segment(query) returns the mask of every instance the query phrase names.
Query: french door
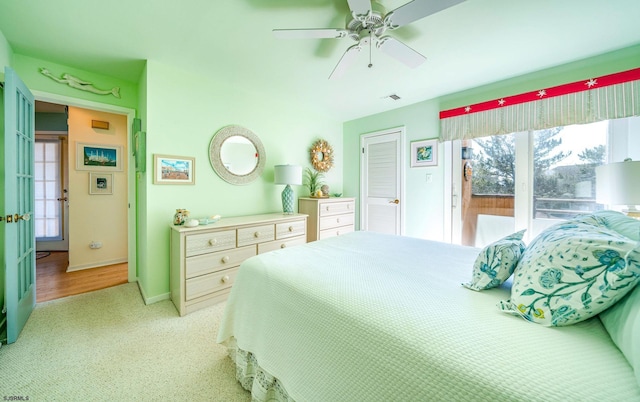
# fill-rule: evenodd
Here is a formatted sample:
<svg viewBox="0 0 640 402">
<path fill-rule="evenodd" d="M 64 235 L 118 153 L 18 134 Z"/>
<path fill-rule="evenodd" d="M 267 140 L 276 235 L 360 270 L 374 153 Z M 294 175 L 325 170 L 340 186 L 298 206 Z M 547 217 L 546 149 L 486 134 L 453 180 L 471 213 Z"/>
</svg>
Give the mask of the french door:
<svg viewBox="0 0 640 402">
<path fill-rule="evenodd" d="M 452 160 L 459 174 L 452 174 L 452 243 L 482 247 L 517 230 L 526 229 L 525 241 L 531 240 L 547 227 L 581 213 L 602 209 L 602 205 L 595 203 L 595 166 L 606 163 L 610 156 L 608 145 L 613 135 L 609 130 L 609 121 L 516 133 L 454 142 Z"/>
<path fill-rule="evenodd" d="M 59 134 L 45 134 L 36 132 L 35 149 L 35 227 L 37 246 L 37 250 L 44 250 L 48 251 L 57 250 L 68 250 L 69 235 L 68 220 L 68 178 L 66 137 Z"/>
<path fill-rule="evenodd" d="M 34 208 L 34 179 L 33 170 L 35 113 L 34 108 L 34 97 L 12 69 L 5 67 L 4 108 L 4 153 L 3 157 L 4 169 L 4 210 L 2 217 L 4 228 L 4 252 L 6 320 L 7 330 L 7 343 L 15 342 L 35 306 L 35 240 L 33 216 Z"/>
</svg>

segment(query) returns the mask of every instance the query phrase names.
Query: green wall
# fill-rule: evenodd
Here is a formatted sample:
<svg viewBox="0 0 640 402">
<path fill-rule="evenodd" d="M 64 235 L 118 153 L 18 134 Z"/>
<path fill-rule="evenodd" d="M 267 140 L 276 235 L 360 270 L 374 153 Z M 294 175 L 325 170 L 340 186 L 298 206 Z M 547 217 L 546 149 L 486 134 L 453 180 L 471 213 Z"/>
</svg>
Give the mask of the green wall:
<svg viewBox="0 0 640 402">
<path fill-rule="evenodd" d="M 640 67 L 640 44 L 617 51 L 488 85 L 456 93 L 386 112 L 350 121 L 344 123 L 344 154 L 355 156 L 344 160 L 344 186 L 346 195 L 358 195 L 360 175 L 359 166 L 359 142 L 362 134 L 400 126 L 406 126 L 406 137 L 405 151 L 408 159 L 405 164 L 406 194 L 404 202 L 406 214 L 411 219 L 406 219 L 405 235 L 436 240 L 448 240 L 443 238 L 445 223 L 443 219 L 444 211 L 444 198 L 443 165 L 444 159 L 451 156 L 442 154 L 442 144 L 439 148 L 440 154 L 438 167 L 429 168 L 409 168 L 409 142 L 422 139 L 437 138 L 439 134 L 439 111 L 516 94 L 613 73 Z M 433 183 L 426 183 L 426 173 L 433 173 Z"/>
<path fill-rule="evenodd" d="M 425 101 L 401 108 L 344 123 L 343 127 L 344 133 L 343 142 L 345 155 L 354 155 L 345 159 L 344 190 L 346 196 L 354 196 L 360 199 L 360 158 L 360 135 L 397 127 L 404 127 L 406 136 L 404 169 L 405 175 L 405 197 L 401 201 L 405 209 L 405 215 L 404 234 L 408 236 L 438 240 L 442 240 L 443 232 L 442 212 L 443 208 L 442 190 L 443 186 L 443 165 L 441 157 L 437 167 L 410 168 L 410 143 L 413 141 L 436 138 L 439 132 L 438 110 L 438 103 L 434 101 Z M 427 184 L 426 174 L 431 174 L 433 181 Z M 359 228 L 359 208 L 357 208 L 356 227 Z M 441 156 L 442 146 L 438 147 Z"/>
<path fill-rule="evenodd" d="M 139 194 L 145 194 L 146 199 L 141 199 L 140 212 L 145 214 L 146 222 L 139 235 L 141 241 L 140 266 L 140 285 L 147 300 L 166 296 L 169 289 L 169 228 L 176 209 L 185 208 L 195 217 L 219 214 L 223 217 L 282 211 L 280 195 L 284 187 L 273 184 L 273 166 L 277 164 L 298 164 L 304 167 L 309 166 L 309 148 L 316 139 L 324 138 L 335 148 L 336 165 L 325 177 L 332 192 L 342 192 L 343 167 L 342 136 L 342 123 L 298 106 L 295 102 L 285 103 L 278 97 L 268 93 L 253 92 L 251 88 L 229 87 L 224 80 L 192 74 L 158 62 L 148 61 L 146 68 L 146 95 L 139 97 L 146 99 L 147 171 L 138 185 L 144 187 Z M 231 185 L 219 178 L 209 163 L 209 144 L 217 130 L 231 124 L 241 125 L 253 131 L 263 142 L 267 158 L 265 170 L 261 177 L 248 185 Z M 195 185 L 152 185 L 153 153 L 195 157 Z M 293 186 L 297 196 L 307 195 L 303 186 Z"/>
<path fill-rule="evenodd" d="M 12 50 L 9 44 L 1 31 L 0 32 L 0 78 L 4 77 L 4 67 L 13 65 L 11 64 L 13 54 Z"/>
<path fill-rule="evenodd" d="M 104 104 L 113 105 L 133 109 L 138 109 L 138 84 L 111 77 L 50 62 L 14 53 L 12 66 L 30 90 L 43 92 L 70 97 L 70 98 L 86 100 Z M 100 95 L 70 87 L 65 84 L 61 84 L 40 73 L 40 68 L 48 68 L 53 75 L 59 77 L 64 73 L 76 76 L 93 84 L 98 89 L 110 89 L 114 87 L 120 87 L 121 98 L 117 98 L 111 95 Z"/>
</svg>

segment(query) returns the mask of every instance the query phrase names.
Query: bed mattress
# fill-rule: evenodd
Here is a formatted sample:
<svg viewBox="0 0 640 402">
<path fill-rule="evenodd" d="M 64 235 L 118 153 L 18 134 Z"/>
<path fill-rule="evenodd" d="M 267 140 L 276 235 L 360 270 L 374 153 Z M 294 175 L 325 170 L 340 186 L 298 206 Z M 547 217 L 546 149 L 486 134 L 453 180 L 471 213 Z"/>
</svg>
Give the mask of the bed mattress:
<svg viewBox="0 0 640 402">
<path fill-rule="evenodd" d="M 640 400 L 640 391 L 631 368 L 597 318 L 566 327 L 549 328 L 527 322 L 521 318 L 501 313 L 495 305 L 499 300 L 509 298 L 509 286 L 477 292 L 461 287 L 471 276 L 472 266 L 479 249 L 411 238 L 363 232 L 354 233 L 253 257 L 243 263 L 228 300 L 217 341 L 250 353 L 264 371 L 277 379 L 290 398 L 296 401 L 425 401 L 429 400 L 544 401 L 603 401 Z"/>
</svg>

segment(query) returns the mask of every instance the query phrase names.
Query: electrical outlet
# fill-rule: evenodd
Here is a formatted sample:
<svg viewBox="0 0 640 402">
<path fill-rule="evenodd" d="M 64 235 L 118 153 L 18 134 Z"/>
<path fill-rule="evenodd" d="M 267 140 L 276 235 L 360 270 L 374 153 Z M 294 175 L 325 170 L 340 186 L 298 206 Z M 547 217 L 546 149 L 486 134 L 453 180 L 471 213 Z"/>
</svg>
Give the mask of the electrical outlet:
<svg viewBox="0 0 640 402">
<path fill-rule="evenodd" d="M 98 249 L 102 247 L 102 242 L 97 241 L 99 242 L 92 241 L 89 245 L 90 249 Z"/>
<path fill-rule="evenodd" d="M 428 173 L 427 175 L 426 173 L 426 182 L 428 183 L 432 183 L 433 179 L 432 174 Z"/>
</svg>

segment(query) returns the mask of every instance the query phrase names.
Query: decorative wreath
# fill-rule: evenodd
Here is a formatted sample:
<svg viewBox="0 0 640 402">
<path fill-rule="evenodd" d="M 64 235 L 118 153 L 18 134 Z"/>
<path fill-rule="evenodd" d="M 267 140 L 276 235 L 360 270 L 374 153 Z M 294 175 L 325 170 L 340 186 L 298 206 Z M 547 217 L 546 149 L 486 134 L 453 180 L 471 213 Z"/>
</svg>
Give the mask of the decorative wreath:
<svg viewBox="0 0 640 402">
<path fill-rule="evenodd" d="M 311 162 L 315 170 L 319 172 L 327 172 L 332 168 L 333 164 L 333 149 L 326 141 L 321 139 L 315 142 L 311 148 L 310 151 Z"/>
</svg>

